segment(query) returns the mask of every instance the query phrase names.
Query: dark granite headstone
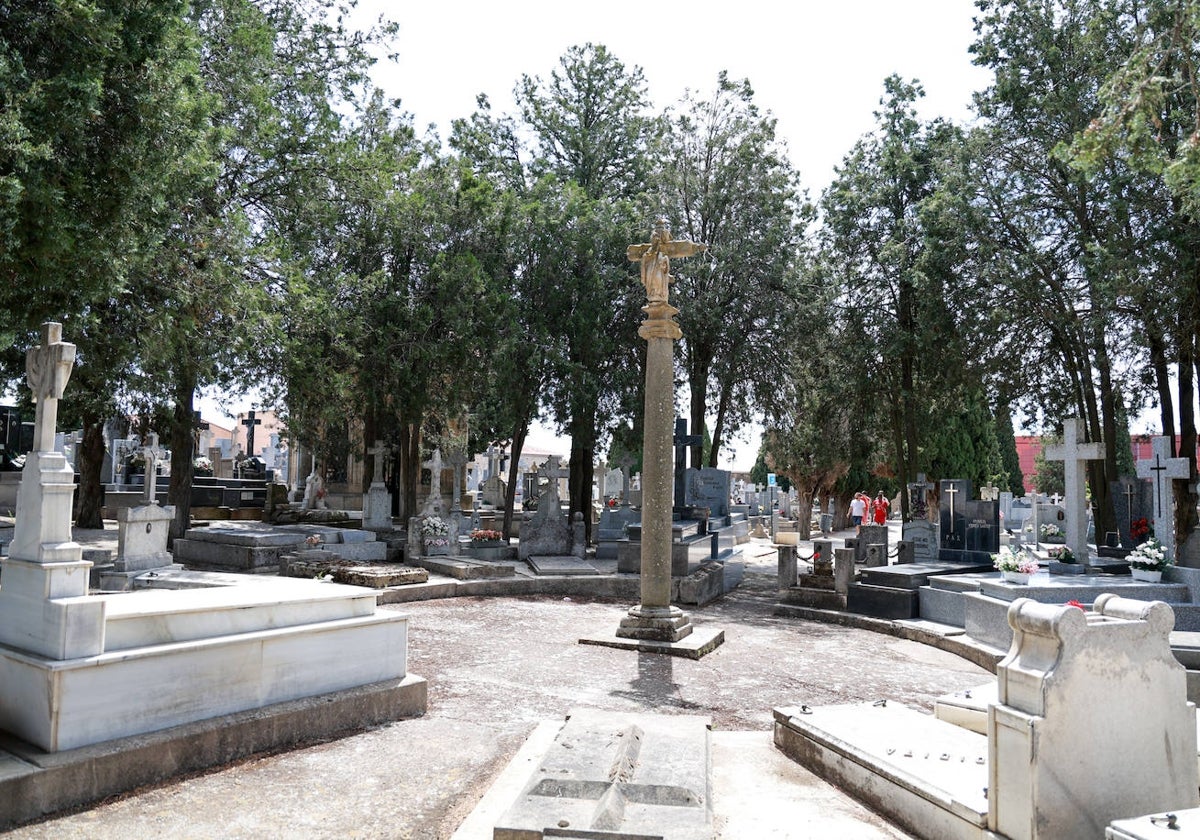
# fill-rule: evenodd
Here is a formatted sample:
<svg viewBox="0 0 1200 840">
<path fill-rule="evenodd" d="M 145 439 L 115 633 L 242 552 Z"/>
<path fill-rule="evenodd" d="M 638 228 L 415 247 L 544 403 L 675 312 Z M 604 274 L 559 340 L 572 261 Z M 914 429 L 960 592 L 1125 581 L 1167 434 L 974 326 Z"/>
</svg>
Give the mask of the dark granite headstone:
<svg viewBox="0 0 1200 840">
<path fill-rule="evenodd" d="M 940 550 L 961 551 L 966 550 L 967 524 L 967 504 L 972 500 L 972 483 L 966 479 L 949 479 L 940 481 L 939 521 L 940 519 L 939 546 Z"/>
<path fill-rule="evenodd" d="M 999 517 L 999 500 L 971 500 L 964 505 L 965 523 L 965 551 L 989 554 L 999 552 L 1000 540 Z"/>
<path fill-rule="evenodd" d="M 1110 489 L 1120 537 L 1121 548 L 1132 549 L 1138 544 L 1130 532 L 1130 524 L 1144 517 L 1152 527 L 1153 521 L 1153 501 L 1152 484 L 1148 481 L 1123 475 L 1116 481 L 1110 482 Z"/>
<path fill-rule="evenodd" d="M 729 516 L 729 506 L 731 475 L 729 471 L 713 468 L 690 469 L 685 470 L 685 481 L 684 506 L 708 508 L 710 517 L 721 518 Z"/>
</svg>

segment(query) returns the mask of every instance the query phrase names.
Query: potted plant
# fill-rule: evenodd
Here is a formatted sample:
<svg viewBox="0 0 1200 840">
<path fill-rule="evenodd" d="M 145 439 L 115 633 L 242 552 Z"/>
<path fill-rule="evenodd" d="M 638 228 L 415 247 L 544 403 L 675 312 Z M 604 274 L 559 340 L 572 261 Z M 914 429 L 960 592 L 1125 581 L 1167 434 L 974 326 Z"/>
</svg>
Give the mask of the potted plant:
<svg viewBox="0 0 1200 840">
<path fill-rule="evenodd" d="M 193 474 L 196 476 L 213 476 L 213 465 L 210 459 L 204 456 L 197 456 L 193 462 Z"/>
<path fill-rule="evenodd" d="M 1015 550 L 1009 546 L 1005 546 L 1000 549 L 999 553 L 992 555 L 994 567 L 1001 571 L 1003 579 L 1007 582 L 1019 584 L 1027 584 L 1031 575 L 1037 572 L 1039 567 L 1036 561 L 1027 557 L 1019 549 Z"/>
<path fill-rule="evenodd" d="M 1155 538 L 1151 537 L 1134 548 L 1127 558 L 1129 562 L 1133 579 L 1148 582 L 1160 582 L 1162 573 L 1169 563 L 1163 546 Z"/>
<path fill-rule="evenodd" d="M 425 555 L 444 555 L 449 553 L 450 542 L 448 537 L 449 526 L 441 517 L 434 515 L 425 518 L 421 525 L 421 532 Z"/>
<path fill-rule="evenodd" d="M 499 531 L 488 529 L 475 529 L 470 532 L 470 537 L 472 544 L 479 545 L 492 545 L 499 544 L 503 539 L 503 534 Z"/>
<path fill-rule="evenodd" d="M 1048 543 L 1065 543 L 1065 533 L 1061 527 L 1054 523 L 1045 523 L 1039 526 L 1039 538 L 1041 542 Z"/>
</svg>

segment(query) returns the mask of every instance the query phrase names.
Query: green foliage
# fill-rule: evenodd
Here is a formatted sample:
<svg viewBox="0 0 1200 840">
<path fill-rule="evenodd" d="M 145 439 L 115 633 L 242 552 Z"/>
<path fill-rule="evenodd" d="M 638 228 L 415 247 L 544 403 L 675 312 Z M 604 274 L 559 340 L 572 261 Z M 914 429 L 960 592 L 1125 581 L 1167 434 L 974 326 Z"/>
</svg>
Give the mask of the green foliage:
<svg viewBox="0 0 1200 840">
<path fill-rule="evenodd" d="M 785 152 L 775 135 L 775 118 L 759 113 L 749 81 L 734 82 L 722 71 L 713 94 L 704 100 L 689 94 L 669 120 L 669 128 L 657 152 L 660 169 L 655 184 L 667 217 L 678 222 L 673 234 L 709 245 L 706 254 L 672 264 L 683 338 L 680 344 L 680 366 L 690 390 L 690 428 L 701 428 L 710 414 L 715 418 L 711 445 L 702 462 L 714 467 L 723 443 L 765 405 L 776 378 L 762 373 L 784 369 L 786 343 L 777 339 L 797 330 L 801 287 L 800 261 L 806 257 L 805 228 L 813 218 Z"/>
<path fill-rule="evenodd" d="M 1017 496 L 1024 496 L 1024 484 L 1010 411 L 1007 405 L 1001 405 L 994 414 L 995 428 L 995 435 L 1001 463 L 1001 474 L 995 478 L 997 485 Z"/>
<path fill-rule="evenodd" d="M 1042 449 L 1035 455 L 1035 472 L 1034 483 L 1039 493 L 1047 495 L 1062 495 L 1065 491 L 1065 481 L 1064 462 L 1047 460 L 1044 456 L 1045 447 L 1062 442 L 1062 436 L 1058 434 L 1047 434 L 1042 437 Z"/>
</svg>

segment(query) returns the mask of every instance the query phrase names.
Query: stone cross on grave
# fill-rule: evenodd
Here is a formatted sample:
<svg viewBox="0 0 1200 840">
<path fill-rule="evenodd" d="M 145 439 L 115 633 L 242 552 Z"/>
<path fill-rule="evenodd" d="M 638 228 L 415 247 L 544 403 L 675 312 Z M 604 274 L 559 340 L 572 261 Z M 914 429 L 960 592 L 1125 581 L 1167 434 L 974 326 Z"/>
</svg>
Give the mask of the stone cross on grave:
<svg viewBox="0 0 1200 840">
<path fill-rule="evenodd" d="M 195 453 L 199 453 L 200 433 L 210 429 L 210 423 L 202 419 L 202 415 L 200 411 L 193 411 L 192 430 L 193 428 L 194 450 Z"/>
<path fill-rule="evenodd" d="M 495 823 L 496 837 L 584 837 L 593 838 L 712 837 L 707 770 L 707 741 L 695 717 L 663 725 L 619 715 L 574 709 L 571 716 L 545 754 L 534 765 L 537 769 L 520 797 Z"/>
<path fill-rule="evenodd" d="M 372 456 L 372 486 L 378 484 L 383 485 L 383 471 L 384 457 L 390 452 L 384 441 L 376 439 L 373 446 L 367 450 L 367 453 Z"/>
<path fill-rule="evenodd" d="M 537 474 L 548 479 L 548 487 L 544 497 L 552 504 L 560 504 L 559 485 L 559 478 L 569 477 L 569 470 L 561 467 L 559 456 L 551 455 L 544 464 L 537 469 Z"/>
<path fill-rule="evenodd" d="M 62 396 L 71 374 L 76 353 L 75 345 L 62 342 L 61 338 L 62 332 L 61 323 L 43 323 L 41 332 L 42 344 L 28 351 L 26 369 L 28 382 L 36 402 L 33 448 L 34 452 L 53 451 L 57 419 L 57 403 Z"/>
<path fill-rule="evenodd" d="M 1063 443 L 1046 446 L 1044 453 L 1045 460 L 1064 461 L 1065 506 L 1067 514 L 1065 544 L 1080 562 L 1086 564 L 1089 555 L 1086 542 L 1087 520 L 1086 484 L 1084 476 L 1086 461 L 1104 459 L 1102 443 L 1084 443 L 1080 441 L 1079 418 L 1071 417 L 1063 420 Z"/>
<path fill-rule="evenodd" d="M 261 418 L 257 418 L 255 410 L 252 409 L 247 412 L 247 416 L 240 423 L 247 427 L 247 439 L 246 452 L 248 457 L 255 457 L 255 452 L 254 447 L 255 427 L 263 422 Z"/>
<path fill-rule="evenodd" d="M 924 473 L 918 473 L 916 481 L 908 485 L 910 500 L 910 515 L 913 520 L 927 519 L 927 492 L 931 486 Z M 955 489 L 955 493 L 959 492 Z"/>
<path fill-rule="evenodd" d="M 1152 438 L 1152 459 L 1137 461 L 1137 477 L 1151 480 L 1153 489 L 1154 509 L 1154 536 L 1164 548 L 1167 559 L 1173 559 L 1175 551 L 1175 535 L 1173 505 L 1173 489 L 1172 480 L 1190 478 L 1190 466 L 1187 458 L 1173 458 L 1170 453 L 1172 444 L 1171 436 L 1156 436 Z"/>
<path fill-rule="evenodd" d="M 424 507 L 422 511 L 423 515 L 435 513 L 440 516 L 442 512 L 441 499 L 441 476 L 443 469 L 443 464 L 440 449 L 435 448 L 429 461 L 422 463 L 422 467 L 429 469 L 431 473 L 430 484 L 430 490 Z"/>
<path fill-rule="evenodd" d="M 451 510 L 457 517 L 461 512 L 461 480 L 460 471 L 468 462 L 465 452 L 461 450 L 456 449 L 449 452 L 447 462 L 451 467 L 453 479 L 452 504 Z"/>
<path fill-rule="evenodd" d="M 167 451 L 160 446 L 157 433 L 152 431 L 148 433 L 144 442 L 138 451 L 145 463 L 144 480 L 143 505 L 157 504 L 157 468 L 158 462 L 167 456 Z"/>
<path fill-rule="evenodd" d="M 635 460 L 631 454 L 625 452 L 617 463 L 622 472 L 622 489 L 621 500 L 623 504 L 629 504 L 629 493 L 631 481 L 631 471 Z"/>
<path fill-rule="evenodd" d="M 687 462 L 687 451 L 689 447 L 702 445 L 703 439 L 700 435 L 691 435 L 687 433 L 688 426 L 687 419 L 676 419 L 673 441 L 675 453 L 674 458 L 674 504 L 678 506 L 683 504 L 685 497 L 685 473 Z"/>
<path fill-rule="evenodd" d="M 498 475 L 500 467 L 499 468 L 501 450 L 494 446 L 489 446 L 486 452 L 488 463 L 488 473 L 487 478 L 490 479 Z"/>
</svg>

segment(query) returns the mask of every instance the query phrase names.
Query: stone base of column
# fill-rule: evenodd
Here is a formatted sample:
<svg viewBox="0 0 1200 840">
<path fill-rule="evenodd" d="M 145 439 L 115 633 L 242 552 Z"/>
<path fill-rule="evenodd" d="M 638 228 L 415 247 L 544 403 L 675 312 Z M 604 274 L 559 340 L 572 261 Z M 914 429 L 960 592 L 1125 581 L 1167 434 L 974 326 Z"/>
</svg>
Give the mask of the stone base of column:
<svg viewBox="0 0 1200 840">
<path fill-rule="evenodd" d="M 693 629 L 689 616 L 677 607 L 647 607 L 639 605 L 631 609 L 626 617 L 622 619 L 616 632 L 618 638 L 645 640 L 665 642 L 677 642 L 692 633 Z"/>
</svg>

